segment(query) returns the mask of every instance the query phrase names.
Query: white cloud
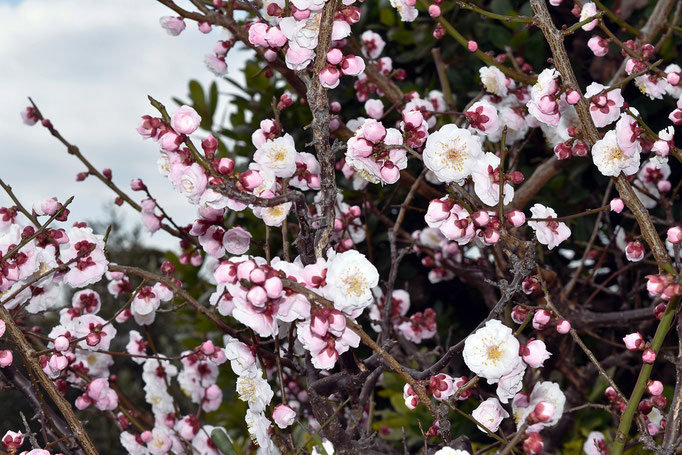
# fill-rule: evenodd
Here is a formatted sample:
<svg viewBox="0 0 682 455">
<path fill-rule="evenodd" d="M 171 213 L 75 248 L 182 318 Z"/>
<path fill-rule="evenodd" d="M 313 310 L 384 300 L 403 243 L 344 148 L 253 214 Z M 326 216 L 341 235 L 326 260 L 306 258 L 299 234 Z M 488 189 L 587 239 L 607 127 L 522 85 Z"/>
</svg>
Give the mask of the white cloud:
<svg viewBox="0 0 682 455">
<path fill-rule="evenodd" d="M 222 37 L 218 30 L 206 36 L 197 31 L 196 24 L 188 22 L 186 31 L 177 37 L 170 37 L 159 25 L 158 18 L 173 13 L 153 0 L 24 0 L 16 4 L 0 4 L 0 177 L 13 186 L 15 192 L 27 206 L 46 197 L 58 196 L 61 201 L 74 194 L 71 220 L 98 219 L 105 213 L 104 207 L 114 199 L 113 193 L 93 177 L 77 184 L 74 176 L 85 168 L 39 125 L 31 127 L 23 125 L 19 113 L 28 105 L 27 96 L 31 96 L 43 112 L 67 139 L 78 146 L 96 168 L 112 168 L 115 182 L 139 200 L 139 195 L 130 192 L 128 184 L 132 178 L 141 177 L 161 204 L 181 225 L 191 222 L 195 212 L 156 170 L 157 146 L 149 141 L 143 142 L 135 130 L 140 115 L 156 113 L 146 100 L 149 93 L 172 109 L 177 107 L 170 97 L 187 98 L 187 82 L 197 78 L 205 87 L 215 78 L 203 65 L 203 58 Z M 239 63 L 244 54 L 231 52 L 229 62 L 230 76 L 240 78 Z M 148 243 L 169 246 L 169 237 L 160 231 Z M 123 212 L 128 220 L 139 219 L 130 208 Z M 0 196 L 0 205 L 8 205 L 10 201 L 3 192 Z M 229 90 L 228 84 L 220 84 L 221 91 Z"/>
</svg>

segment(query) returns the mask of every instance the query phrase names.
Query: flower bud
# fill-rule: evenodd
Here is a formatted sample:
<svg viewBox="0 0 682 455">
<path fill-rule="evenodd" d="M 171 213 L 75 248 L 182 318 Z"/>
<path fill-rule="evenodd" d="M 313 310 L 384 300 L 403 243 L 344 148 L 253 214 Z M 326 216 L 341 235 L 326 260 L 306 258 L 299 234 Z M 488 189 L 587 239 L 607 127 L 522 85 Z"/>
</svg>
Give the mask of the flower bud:
<svg viewBox="0 0 682 455">
<path fill-rule="evenodd" d="M 258 187 L 263 183 L 263 179 L 258 172 L 253 170 L 249 170 L 241 174 L 239 178 L 240 183 L 244 186 L 245 189 L 251 191 Z"/>
<path fill-rule="evenodd" d="M 279 404 L 273 409 L 272 416 L 273 419 L 277 425 L 279 427 L 283 429 L 291 425 L 294 421 L 296 416 L 296 412 L 290 406 L 283 404 Z"/>
<path fill-rule="evenodd" d="M 661 395 L 663 391 L 664 387 L 661 381 L 655 380 L 652 381 L 650 380 L 647 386 L 647 392 L 650 394 L 654 396 Z"/>
<path fill-rule="evenodd" d="M 656 359 L 656 352 L 650 348 L 647 348 L 642 354 L 642 358 L 643 362 L 650 364 L 654 363 Z"/>
<path fill-rule="evenodd" d="M 535 312 L 533 319 L 533 326 L 536 330 L 540 330 L 544 329 L 551 319 L 551 314 L 548 310 L 540 309 Z"/>
<path fill-rule="evenodd" d="M 625 250 L 626 256 L 627 259 L 632 262 L 638 262 L 642 260 L 645 254 L 645 250 L 644 246 L 641 242 L 637 241 L 633 241 L 628 243 Z"/>
<path fill-rule="evenodd" d="M 623 339 L 627 349 L 631 351 L 636 351 L 641 349 L 644 345 L 644 341 L 642 336 L 640 332 L 635 332 L 626 335 Z"/>
<path fill-rule="evenodd" d="M 575 90 L 571 90 L 567 93 L 566 100 L 570 105 L 574 105 L 578 103 L 580 99 L 580 93 Z"/>
<path fill-rule="evenodd" d="M 133 191 L 144 191 L 146 188 L 146 186 L 141 179 L 137 178 L 131 181 L 130 186 Z"/>
<path fill-rule="evenodd" d="M 467 44 L 467 49 L 472 53 L 477 51 L 478 49 L 478 44 L 476 41 L 470 40 Z"/>
<path fill-rule="evenodd" d="M 569 321 L 565 319 L 561 319 L 557 321 L 556 326 L 556 331 L 561 334 L 565 334 L 569 332 L 571 328 L 571 325 Z"/>
<path fill-rule="evenodd" d="M 171 118 L 171 127 L 178 133 L 188 135 L 192 133 L 198 129 L 201 122 L 201 118 L 197 112 L 191 107 L 183 104 L 175 113 Z"/>
<path fill-rule="evenodd" d="M 517 210 L 513 210 L 505 214 L 505 219 L 514 227 L 520 227 L 525 223 L 526 219 L 524 212 Z"/>
<path fill-rule="evenodd" d="M 616 213 L 621 213 L 625 206 L 623 200 L 619 198 L 615 198 L 610 201 L 610 210 Z"/>
</svg>

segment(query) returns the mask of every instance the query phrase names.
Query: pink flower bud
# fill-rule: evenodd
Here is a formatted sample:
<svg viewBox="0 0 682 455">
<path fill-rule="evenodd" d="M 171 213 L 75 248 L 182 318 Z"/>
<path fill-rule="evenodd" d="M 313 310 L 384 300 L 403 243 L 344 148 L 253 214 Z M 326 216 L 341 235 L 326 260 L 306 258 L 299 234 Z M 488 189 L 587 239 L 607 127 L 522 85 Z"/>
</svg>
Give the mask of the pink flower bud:
<svg viewBox="0 0 682 455">
<path fill-rule="evenodd" d="M 380 170 L 380 173 L 382 181 L 387 184 L 392 184 L 396 183 L 399 179 L 400 175 L 400 169 L 396 166 L 390 161 L 386 161 Z"/>
<path fill-rule="evenodd" d="M 338 65 L 343 59 L 343 53 L 340 49 L 336 48 L 332 48 L 327 54 L 327 61 L 332 65 Z"/>
<path fill-rule="evenodd" d="M 278 56 L 277 52 L 271 49 L 266 49 L 263 55 L 265 60 L 269 62 L 273 62 L 277 60 Z"/>
<path fill-rule="evenodd" d="M 539 433 L 535 432 L 528 432 L 523 443 L 523 447 L 524 453 L 531 455 L 534 454 L 541 454 L 544 450 L 544 443 L 542 437 Z M 550 0 L 550 4 L 553 0 Z"/>
<path fill-rule="evenodd" d="M 664 314 L 667 309 L 667 304 L 662 303 L 657 305 L 654 309 L 654 315 L 657 320 L 661 320 Z"/>
<path fill-rule="evenodd" d="M 632 262 L 637 262 L 642 260 L 645 254 L 645 250 L 644 246 L 641 242 L 637 241 L 633 241 L 628 243 L 625 251 L 627 259 Z"/>
<path fill-rule="evenodd" d="M 435 18 L 439 17 L 441 14 L 441 7 L 435 4 L 433 4 L 429 6 L 428 11 L 430 17 Z"/>
<path fill-rule="evenodd" d="M 574 90 L 571 90 L 567 93 L 566 100 L 569 104 L 574 105 L 578 103 L 580 99 L 580 93 Z"/>
<path fill-rule="evenodd" d="M 1 442 L 4 447 L 9 450 L 15 451 L 20 448 L 23 444 L 24 440 L 22 433 L 11 431 L 7 431 L 2 438 Z"/>
<path fill-rule="evenodd" d="M 547 350 L 544 342 L 540 340 L 530 340 L 527 344 L 520 347 L 520 355 L 522 356 L 522 360 L 528 365 L 533 368 L 539 368 L 543 366 L 545 360 L 547 360 L 552 354 Z"/>
<path fill-rule="evenodd" d="M 668 180 L 659 180 L 656 185 L 658 190 L 662 193 L 666 193 L 670 191 L 672 187 L 671 182 Z"/>
<path fill-rule="evenodd" d="M 148 431 L 145 431 L 140 434 L 140 438 L 141 438 L 143 442 L 148 443 L 152 441 L 153 440 L 153 436 L 152 432 L 147 430 Z"/>
<path fill-rule="evenodd" d="M 197 112 L 191 107 L 183 104 L 174 114 L 171 119 L 171 127 L 178 133 L 188 135 L 197 130 L 201 122 L 201 118 Z"/>
<path fill-rule="evenodd" d="M 267 293 L 262 287 L 258 286 L 253 286 L 247 293 L 247 299 L 253 306 L 260 307 L 264 306 L 267 299 Z"/>
<path fill-rule="evenodd" d="M 571 151 L 574 156 L 582 157 L 587 156 L 587 155 L 589 151 L 589 147 L 582 141 L 576 141 Z"/>
<path fill-rule="evenodd" d="M 210 23 L 206 22 L 199 22 L 198 24 L 198 28 L 201 33 L 206 34 L 210 33 L 212 29 L 212 27 Z"/>
<path fill-rule="evenodd" d="M 667 240 L 673 244 L 677 244 L 682 242 L 682 228 L 676 226 L 668 229 L 667 234 Z"/>
<path fill-rule="evenodd" d="M 631 351 L 635 351 L 638 350 L 644 346 L 644 341 L 642 336 L 640 332 L 635 332 L 626 335 L 623 339 L 627 349 Z"/>
<path fill-rule="evenodd" d="M 410 111 L 403 114 L 403 121 L 410 127 L 416 129 L 420 127 L 424 120 L 423 115 L 420 111 L 416 110 L 414 111 Z"/>
<path fill-rule="evenodd" d="M 505 217 L 510 224 L 514 227 L 520 227 L 525 223 L 526 219 L 524 212 L 517 210 L 513 210 L 505 214 Z"/>
<path fill-rule="evenodd" d="M 337 68 L 333 66 L 327 66 L 321 71 L 319 75 L 319 79 L 323 87 L 330 89 L 336 88 L 338 86 L 341 74 Z"/>
<path fill-rule="evenodd" d="M 266 276 L 265 272 L 263 269 L 259 268 L 255 268 L 250 272 L 249 277 L 249 281 L 250 281 L 255 284 L 261 285 L 265 282 Z"/>
<path fill-rule="evenodd" d="M 62 352 L 68 349 L 69 349 L 70 344 L 69 339 L 64 336 L 58 336 L 54 341 L 54 346 L 56 351 L 58 352 Z"/>
<path fill-rule="evenodd" d="M 657 396 L 662 394 L 664 388 L 662 382 L 657 380 L 652 380 L 654 381 L 650 381 L 647 387 L 647 392 L 652 395 Z"/>
<path fill-rule="evenodd" d="M 68 365 L 68 361 L 66 357 L 62 355 L 56 355 L 50 356 L 49 364 L 50 368 L 54 371 L 61 371 L 65 369 Z"/>
<path fill-rule="evenodd" d="M 610 210 L 616 213 L 621 213 L 625 206 L 623 200 L 619 198 L 615 198 L 610 201 Z"/>
<path fill-rule="evenodd" d="M 470 40 L 467 44 L 467 49 L 472 53 L 477 51 L 478 49 L 478 44 L 476 41 Z"/>
<path fill-rule="evenodd" d="M 608 387 L 607 387 L 604 393 L 606 398 L 611 402 L 617 399 L 618 395 L 614 388 L 610 386 Z"/>
<path fill-rule="evenodd" d="M 484 231 L 483 236 L 483 240 L 486 244 L 491 245 L 497 243 L 500 239 L 500 233 L 498 229 L 488 226 Z"/>
<path fill-rule="evenodd" d="M 671 72 L 669 73 L 668 73 L 666 78 L 669 83 L 674 86 L 678 85 L 680 81 L 680 74 L 676 72 Z"/>
<path fill-rule="evenodd" d="M 281 297 L 283 290 L 283 284 L 280 278 L 275 276 L 275 277 L 268 278 L 265 282 L 264 287 L 266 291 L 269 298 L 273 299 Z"/>
<path fill-rule="evenodd" d="M 279 427 L 283 429 L 291 425 L 294 421 L 296 416 L 296 412 L 289 406 L 284 404 L 279 404 L 273 409 L 272 416 L 273 419 L 277 425 Z"/>
<path fill-rule="evenodd" d="M 547 310 L 541 309 L 536 311 L 533 317 L 533 327 L 537 330 L 541 330 L 545 328 L 547 324 L 551 321 L 551 313 Z"/>
<path fill-rule="evenodd" d="M 487 226 L 490 221 L 490 216 L 487 211 L 483 210 L 478 210 L 473 214 L 471 215 L 472 219 L 477 227 L 479 228 Z"/>
<path fill-rule="evenodd" d="M 251 191 L 258 187 L 263 183 L 263 179 L 258 172 L 253 170 L 249 170 L 241 174 L 239 178 L 240 183 L 244 186 L 245 189 Z"/>
<path fill-rule="evenodd" d="M 380 99 L 371 99 L 366 101 L 364 106 L 367 113 L 372 119 L 380 120 L 384 113 L 384 106 Z"/>
<path fill-rule="evenodd" d="M 364 60 L 360 57 L 351 55 L 347 55 L 343 60 L 341 64 L 341 69 L 344 75 L 353 76 L 357 76 L 365 70 L 365 65 Z"/>
<path fill-rule="evenodd" d="M 364 134 L 365 139 L 375 144 L 380 143 L 386 136 L 386 129 L 381 123 L 377 121 L 369 120 L 363 126 L 362 130 Z"/>
<path fill-rule="evenodd" d="M 550 402 L 546 401 L 540 401 L 535 407 L 530 416 L 530 420 L 534 422 L 545 423 L 551 420 L 554 414 L 556 409 L 554 405 Z"/>
<path fill-rule="evenodd" d="M 82 395 L 78 397 L 77 397 L 75 401 L 75 405 L 77 409 L 82 410 L 86 409 L 92 404 L 92 400 L 86 395 Z"/>
<path fill-rule="evenodd" d="M 328 319 L 324 313 L 320 312 L 315 312 L 311 317 L 311 321 L 310 326 L 311 332 L 319 337 L 323 337 L 327 334 L 329 327 L 329 323 Z"/>
<path fill-rule="evenodd" d="M 642 358 L 643 362 L 650 364 L 654 363 L 656 359 L 656 352 L 648 347 L 642 354 Z"/>
<path fill-rule="evenodd" d="M 0 368 L 3 368 L 11 365 L 13 361 L 13 355 L 11 351 L 9 350 L 0 350 Z"/>
<path fill-rule="evenodd" d="M 146 188 L 146 186 L 141 179 L 137 178 L 132 180 L 130 186 L 133 191 L 144 191 Z"/>
<path fill-rule="evenodd" d="M 569 321 L 564 319 L 560 319 L 562 320 L 557 321 L 556 327 L 556 331 L 561 334 L 565 334 L 569 332 L 571 328 L 571 325 Z"/>
<path fill-rule="evenodd" d="M 215 351 L 216 350 L 215 346 L 211 340 L 208 340 L 202 343 L 200 348 L 202 353 L 208 356 L 212 355 Z"/>
<path fill-rule="evenodd" d="M 344 316 L 340 311 L 336 310 L 331 310 L 328 314 L 327 318 L 329 322 L 329 329 L 339 334 L 340 335 L 346 327 L 346 320 Z"/>
<path fill-rule="evenodd" d="M 513 321 L 518 324 L 522 324 L 525 320 L 529 313 L 528 309 L 518 305 L 517 305 L 512 309 L 511 316 Z"/>
<path fill-rule="evenodd" d="M 179 135 L 172 131 L 169 131 L 162 135 L 160 139 L 160 143 L 161 149 L 165 151 L 172 152 L 176 151 L 182 143 L 182 139 Z"/>
<path fill-rule="evenodd" d="M 666 397 L 662 395 L 656 395 L 652 397 L 651 401 L 652 405 L 662 411 L 666 408 L 667 408 L 668 402 Z M 661 423 L 662 425 L 666 422 L 662 421 Z"/>
</svg>

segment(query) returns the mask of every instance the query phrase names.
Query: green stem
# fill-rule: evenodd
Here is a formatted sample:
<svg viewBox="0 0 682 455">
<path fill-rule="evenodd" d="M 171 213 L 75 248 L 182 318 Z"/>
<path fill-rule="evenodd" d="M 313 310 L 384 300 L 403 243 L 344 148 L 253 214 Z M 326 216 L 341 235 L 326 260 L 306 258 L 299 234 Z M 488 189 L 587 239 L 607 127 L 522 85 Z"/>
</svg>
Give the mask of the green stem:
<svg viewBox="0 0 682 455">
<path fill-rule="evenodd" d="M 511 16 L 494 13 L 490 12 L 470 3 L 461 2 L 457 2 L 457 4 L 460 8 L 470 10 L 489 18 L 499 20 L 505 22 L 528 23 L 533 23 L 533 18 L 525 16 Z"/>
<path fill-rule="evenodd" d="M 614 441 L 612 455 L 620 455 L 624 452 L 625 445 L 628 439 L 628 434 L 634 417 L 653 368 L 653 364 L 644 364 L 641 369 L 640 373 L 626 408 L 621 418 L 617 434 Z M 680 298 L 676 297 L 668 303 L 666 310 L 658 326 L 651 344 L 651 349 L 658 353 L 661 347 L 675 316 L 677 306 Z"/>
<path fill-rule="evenodd" d="M 489 66 L 495 66 L 507 76 L 521 82 L 531 85 L 535 83 L 535 79 L 528 75 L 519 73 L 513 69 L 501 64 L 489 55 L 477 49 L 473 54 Z M 468 40 L 456 30 L 450 22 L 442 16 L 440 16 L 436 19 L 445 29 L 459 44 L 468 49 Z M 426 0 L 419 0 L 419 2 L 423 7 L 428 8 L 431 4 Z"/>
</svg>

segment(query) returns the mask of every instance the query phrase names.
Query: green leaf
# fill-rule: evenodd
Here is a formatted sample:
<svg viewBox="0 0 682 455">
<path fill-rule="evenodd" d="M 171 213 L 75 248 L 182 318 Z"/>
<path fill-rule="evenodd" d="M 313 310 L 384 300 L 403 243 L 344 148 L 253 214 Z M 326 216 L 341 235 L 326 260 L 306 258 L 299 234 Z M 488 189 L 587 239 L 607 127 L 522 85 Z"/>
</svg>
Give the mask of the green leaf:
<svg viewBox="0 0 682 455">
<path fill-rule="evenodd" d="M 203 88 L 201 86 L 199 82 L 195 80 L 191 80 L 189 83 L 190 96 L 194 104 L 194 108 L 199 111 L 205 111 L 205 106 L 206 106 Z"/>
<path fill-rule="evenodd" d="M 238 455 L 233 445 L 226 432 L 223 428 L 217 428 L 212 431 L 211 435 L 211 439 L 218 448 L 226 455 Z"/>
</svg>

